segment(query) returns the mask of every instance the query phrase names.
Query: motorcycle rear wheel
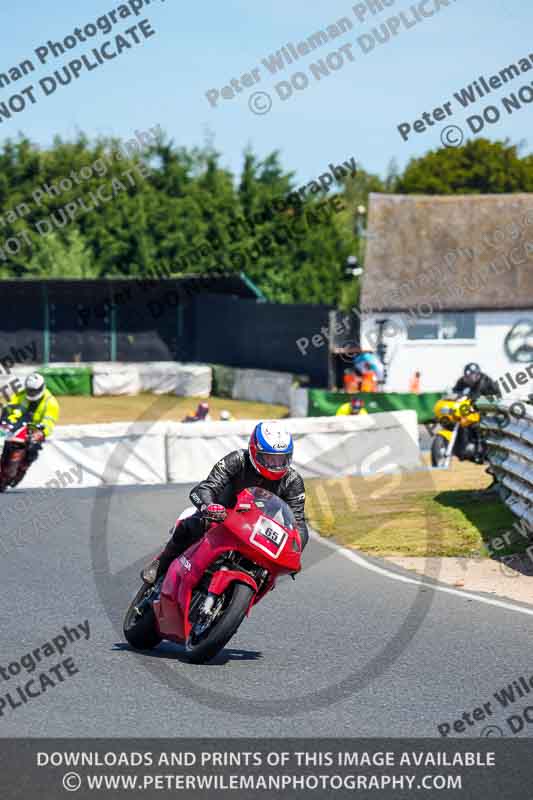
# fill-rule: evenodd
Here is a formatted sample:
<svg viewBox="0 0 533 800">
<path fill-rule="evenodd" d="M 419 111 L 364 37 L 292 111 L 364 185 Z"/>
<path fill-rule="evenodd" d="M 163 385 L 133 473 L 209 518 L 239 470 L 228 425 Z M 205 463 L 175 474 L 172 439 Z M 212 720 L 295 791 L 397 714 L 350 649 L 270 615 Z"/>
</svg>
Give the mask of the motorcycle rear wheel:
<svg viewBox="0 0 533 800">
<path fill-rule="evenodd" d="M 441 435 L 436 435 L 433 440 L 431 446 L 431 462 L 433 467 L 441 467 L 445 463 L 448 446 L 447 440 Z"/>
<path fill-rule="evenodd" d="M 126 641 L 134 648 L 140 650 L 149 650 L 155 648 L 162 640 L 157 631 L 155 614 L 151 603 L 149 603 L 143 608 L 141 616 L 136 610 L 142 603 L 146 596 L 152 589 L 151 585 L 143 584 L 143 585 L 133 600 L 125 616 L 123 630 Z"/>
<path fill-rule="evenodd" d="M 186 642 L 186 650 L 189 661 L 199 664 L 212 660 L 224 647 L 241 625 L 255 591 L 250 586 L 240 583 L 233 583 L 226 591 L 231 593 L 225 608 L 221 614 L 199 639 L 195 637 L 193 629 Z"/>
</svg>

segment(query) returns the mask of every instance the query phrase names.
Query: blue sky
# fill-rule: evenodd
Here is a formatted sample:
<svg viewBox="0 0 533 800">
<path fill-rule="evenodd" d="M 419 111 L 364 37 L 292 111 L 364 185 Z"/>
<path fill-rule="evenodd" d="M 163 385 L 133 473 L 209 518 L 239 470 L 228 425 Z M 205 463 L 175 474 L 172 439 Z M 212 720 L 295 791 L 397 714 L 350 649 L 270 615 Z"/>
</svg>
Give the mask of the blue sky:
<svg viewBox="0 0 533 800">
<path fill-rule="evenodd" d="M 225 165 L 238 172 L 244 148 L 250 144 L 261 157 L 279 149 L 284 167 L 295 172 L 297 183 L 312 179 L 332 162 L 339 163 L 353 156 L 365 169 L 383 174 L 393 156 L 402 167 L 408 159 L 440 146 L 442 123 L 403 142 L 396 125 L 414 120 L 453 97 L 454 93 L 481 75 L 488 76 L 532 53 L 533 8 L 523 0 L 448 0 L 449 6 L 406 31 L 403 27 L 395 38 L 364 56 L 356 39 L 420 0 L 396 0 L 384 10 L 359 22 L 349 1 L 272 0 L 264 4 L 227 0 L 223 3 L 179 3 L 174 0 L 153 0 L 138 18 L 123 19 L 108 36 L 102 34 L 43 66 L 30 76 L 0 90 L 0 102 L 94 47 L 147 16 L 157 34 L 91 72 L 83 71 L 78 80 L 45 98 L 40 91 L 37 103 L 0 125 L 2 140 L 22 132 L 45 147 L 57 133 L 67 139 L 81 129 L 89 135 L 111 134 L 126 138 L 160 123 L 179 146 L 201 145 L 209 131 Z M 38 65 L 33 51 L 50 39 L 59 40 L 121 4 L 112 0 L 75 4 L 60 0 L 45 4 L 22 0 L 1 10 L 3 38 L 0 73 L 30 57 Z M 261 61 L 287 42 L 300 42 L 343 17 L 351 19 L 354 29 L 272 77 Z M 318 82 L 311 76 L 309 86 L 282 103 L 273 86 L 297 71 L 309 72 L 310 64 L 350 42 L 355 60 Z M 498 124 L 486 127 L 483 136 L 527 142 L 524 152 L 532 152 L 533 103 L 511 116 L 504 112 Z M 257 67 L 262 78 L 256 86 L 212 109 L 204 93 L 223 85 Z M 533 80 L 533 70 L 476 105 L 469 113 L 454 103 L 451 123 L 463 127 L 472 139 L 464 122 L 465 118 Z M 267 91 L 274 101 L 271 112 L 261 116 L 250 113 L 247 99 L 254 90 Z M 439 0 L 427 0 L 427 9 Z"/>
</svg>

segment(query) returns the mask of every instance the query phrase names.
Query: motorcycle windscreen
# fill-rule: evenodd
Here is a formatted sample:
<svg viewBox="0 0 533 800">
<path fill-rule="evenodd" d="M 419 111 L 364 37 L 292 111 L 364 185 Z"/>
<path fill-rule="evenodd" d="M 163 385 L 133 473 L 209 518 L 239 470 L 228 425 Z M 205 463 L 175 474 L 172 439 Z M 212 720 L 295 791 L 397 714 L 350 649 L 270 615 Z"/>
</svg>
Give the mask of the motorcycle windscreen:
<svg viewBox="0 0 533 800">
<path fill-rule="evenodd" d="M 257 508 L 261 510 L 263 514 L 280 525 L 286 528 L 296 528 L 296 522 L 293 513 L 287 504 L 278 496 L 263 488 L 257 487 L 251 487 L 245 491 L 245 494 L 251 495 Z"/>
</svg>

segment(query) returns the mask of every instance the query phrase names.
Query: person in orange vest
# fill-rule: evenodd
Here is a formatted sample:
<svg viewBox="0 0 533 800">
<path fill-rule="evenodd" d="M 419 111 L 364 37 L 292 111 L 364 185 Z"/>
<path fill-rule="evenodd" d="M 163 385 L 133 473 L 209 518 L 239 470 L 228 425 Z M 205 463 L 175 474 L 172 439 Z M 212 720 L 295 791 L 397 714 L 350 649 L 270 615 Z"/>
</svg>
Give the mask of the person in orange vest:
<svg viewBox="0 0 533 800">
<path fill-rule="evenodd" d="M 377 377 L 375 372 L 371 369 L 366 369 L 363 374 L 361 382 L 361 392 L 377 392 Z"/>
<path fill-rule="evenodd" d="M 360 391 L 361 380 L 354 371 L 349 369 L 345 369 L 343 377 L 343 385 L 345 393 L 356 393 Z"/>
<path fill-rule="evenodd" d="M 420 381 L 421 373 L 417 370 L 412 376 L 409 383 L 409 391 L 416 394 L 420 393 Z"/>
<path fill-rule="evenodd" d="M 353 361 L 355 370 L 361 377 L 361 386 L 359 391 L 364 392 L 376 392 L 378 389 L 378 381 L 382 375 L 382 366 L 377 356 L 372 351 L 362 351 L 355 356 Z"/>
</svg>

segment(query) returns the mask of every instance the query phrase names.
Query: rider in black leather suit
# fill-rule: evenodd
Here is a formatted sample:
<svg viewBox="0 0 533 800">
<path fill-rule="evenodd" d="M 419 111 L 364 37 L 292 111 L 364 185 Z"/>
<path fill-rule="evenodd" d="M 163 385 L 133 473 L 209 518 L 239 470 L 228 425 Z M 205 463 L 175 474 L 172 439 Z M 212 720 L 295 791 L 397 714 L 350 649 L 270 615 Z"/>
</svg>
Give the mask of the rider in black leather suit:
<svg viewBox="0 0 533 800">
<path fill-rule="evenodd" d="M 244 489 L 254 486 L 266 489 L 284 500 L 293 512 L 301 538 L 303 551 L 308 541 L 309 535 L 304 515 L 305 489 L 303 478 L 290 465 L 279 479 L 268 478 L 263 475 L 254 461 L 250 450 L 241 449 L 231 452 L 215 464 L 207 478 L 192 489 L 189 496 L 191 501 L 198 510 L 195 514 L 177 522 L 172 531 L 172 535 L 159 559 L 156 581 L 166 573 L 172 561 L 203 536 L 206 530 L 206 519 L 210 519 L 209 508 L 216 504 L 228 508 L 236 504 L 238 494 Z"/>
</svg>

